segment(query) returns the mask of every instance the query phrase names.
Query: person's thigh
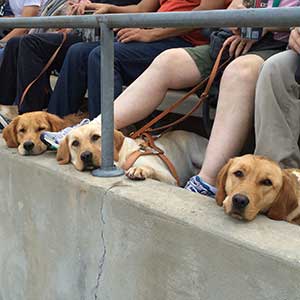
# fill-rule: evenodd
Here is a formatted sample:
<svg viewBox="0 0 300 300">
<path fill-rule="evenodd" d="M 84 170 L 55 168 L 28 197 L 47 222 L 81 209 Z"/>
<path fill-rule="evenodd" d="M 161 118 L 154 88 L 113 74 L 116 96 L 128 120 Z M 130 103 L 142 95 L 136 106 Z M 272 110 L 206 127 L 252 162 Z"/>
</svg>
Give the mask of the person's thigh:
<svg viewBox="0 0 300 300">
<path fill-rule="evenodd" d="M 17 61 L 19 49 L 19 43 L 22 37 L 16 37 L 10 39 L 4 49 L 3 58 L 2 63 L 0 69 L 0 103 L 10 105 L 14 102 L 16 95 L 16 88 L 17 66 Z"/>
<path fill-rule="evenodd" d="M 158 55 L 167 49 L 187 47 L 191 44 L 180 38 L 173 38 L 155 42 L 147 43 L 141 42 L 123 43 L 115 42 L 115 67 L 116 71 L 122 73 L 124 82 L 127 86 L 129 84 L 145 71 L 145 70 Z"/>
<path fill-rule="evenodd" d="M 183 49 L 189 54 L 189 55 L 192 59 L 197 67 L 199 71 L 199 72 L 203 78 L 207 77 L 210 73 L 214 64 L 214 62 L 211 57 L 209 53 L 210 46 L 208 45 L 202 45 L 204 46 L 191 47 Z"/>
<path fill-rule="evenodd" d="M 300 130 L 300 86 L 295 80 L 295 74 L 297 66 L 299 62 L 299 57 L 294 51 L 290 50 L 279 54 L 267 60 L 263 67 L 256 89 L 255 112 L 256 154 L 265 155 L 281 164 L 285 167 L 299 167 L 300 163 L 300 154 L 297 141 L 298 141 Z"/>
</svg>

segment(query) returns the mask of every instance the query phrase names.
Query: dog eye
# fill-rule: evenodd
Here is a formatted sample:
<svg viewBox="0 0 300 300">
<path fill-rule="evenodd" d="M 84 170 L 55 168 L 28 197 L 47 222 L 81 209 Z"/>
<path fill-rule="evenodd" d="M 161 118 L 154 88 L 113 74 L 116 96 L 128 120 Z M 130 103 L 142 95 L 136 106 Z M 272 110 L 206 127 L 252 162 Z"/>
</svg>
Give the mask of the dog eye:
<svg viewBox="0 0 300 300">
<path fill-rule="evenodd" d="M 39 131 L 47 130 L 45 129 L 47 128 L 42 126 L 38 128 L 38 132 Z"/>
<path fill-rule="evenodd" d="M 74 147 L 78 147 L 79 145 L 79 141 L 75 140 L 72 142 L 72 146 Z"/>
<path fill-rule="evenodd" d="M 269 179 L 265 179 L 260 182 L 262 185 L 268 186 L 272 186 L 272 181 Z"/>
<path fill-rule="evenodd" d="M 99 140 L 100 136 L 96 134 L 94 134 L 93 136 L 92 134 L 91 140 L 94 142 L 98 140 Z"/>
<path fill-rule="evenodd" d="M 239 171 L 235 171 L 233 174 L 237 177 L 239 178 L 244 177 L 244 175 L 242 171 L 238 170 Z"/>
<path fill-rule="evenodd" d="M 19 130 L 20 133 L 25 133 L 26 129 L 25 131 L 25 128 L 22 128 L 20 129 Z"/>
</svg>

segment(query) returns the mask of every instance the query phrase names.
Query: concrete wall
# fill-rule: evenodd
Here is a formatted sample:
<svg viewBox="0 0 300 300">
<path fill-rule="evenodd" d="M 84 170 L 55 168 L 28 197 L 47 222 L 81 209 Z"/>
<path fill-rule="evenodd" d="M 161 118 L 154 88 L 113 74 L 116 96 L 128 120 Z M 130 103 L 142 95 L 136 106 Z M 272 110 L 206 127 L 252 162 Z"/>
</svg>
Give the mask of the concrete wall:
<svg viewBox="0 0 300 300">
<path fill-rule="evenodd" d="M 132 182 L 123 177 L 111 179 L 94 178 L 88 173 L 79 173 L 70 166 L 57 166 L 53 153 L 35 157 L 20 157 L 15 150 L 6 149 L 1 140 L 0 152 L 0 300 L 81 300 L 85 299 L 118 300 L 254 300 L 293 300 L 300 299 L 300 227 L 286 223 L 272 221 L 262 216 L 250 224 L 236 221 L 224 215 L 223 211 L 210 199 L 150 180 L 143 182 Z"/>
</svg>

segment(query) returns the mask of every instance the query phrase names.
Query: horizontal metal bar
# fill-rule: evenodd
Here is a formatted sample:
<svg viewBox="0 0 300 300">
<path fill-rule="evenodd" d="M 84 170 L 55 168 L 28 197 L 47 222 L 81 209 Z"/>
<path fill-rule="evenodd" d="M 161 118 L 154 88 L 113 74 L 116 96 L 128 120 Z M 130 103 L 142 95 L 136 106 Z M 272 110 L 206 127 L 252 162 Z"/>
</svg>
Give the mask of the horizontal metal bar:
<svg viewBox="0 0 300 300">
<path fill-rule="evenodd" d="M 41 17 L 28 17 L 6 18 L 0 18 L 0 28 L 80 28 L 99 27 L 98 19 L 101 19 L 102 16 L 90 15 L 85 15 L 83 16 L 59 16 L 45 17 L 47 16 Z"/>
<path fill-rule="evenodd" d="M 121 14 L 90 15 L 80 16 L 33 17 L 0 18 L 0 28 L 73 28 L 98 27 L 98 22 L 107 24 L 109 28 L 138 27 L 194 27 L 198 28 L 205 27 L 240 27 L 244 26 L 253 27 L 283 27 L 300 26 L 300 7 L 294 7 L 290 8 L 256 9 L 232 10 L 224 10 L 181 12 L 157 13 Z"/>
<path fill-rule="evenodd" d="M 300 7 L 294 7 L 292 8 L 255 9 L 229 10 L 196 11 L 190 12 L 155 13 L 137 14 L 117 14 L 103 15 L 103 20 L 110 28 L 135 27 L 194 27 L 198 28 L 205 27 L 269 27 L 283 27 L 300 26 Z"/>
</svg>

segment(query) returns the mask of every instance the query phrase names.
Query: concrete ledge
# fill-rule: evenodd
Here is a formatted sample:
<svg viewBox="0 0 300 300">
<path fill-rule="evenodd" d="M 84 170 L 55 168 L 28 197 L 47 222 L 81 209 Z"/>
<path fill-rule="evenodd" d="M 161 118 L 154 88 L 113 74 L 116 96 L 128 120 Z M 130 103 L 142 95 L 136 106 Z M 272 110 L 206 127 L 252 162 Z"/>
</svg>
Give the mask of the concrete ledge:
<svg viewBox="0 0 300 300">
<path fill-rule="evenodd" d="M 0 299 L 49 300 L 105 299 L 114 300 L 228 300 L 267 300 L 300 299 L 300 250 L 299 227 L 288 223 L 271 221 L 263 216 L 250 223 L 238 222 L 226 216 L 213 200 L 170 186 L 150 180 L 143 182 L 132 182 L 123 177 L 106 179 L 93 177 L 88 173 L 78 173 L 71 165 L 58 166 L 54 159 L 54 153 L 33 157 L 21 157 L 13 150 L 5 148 L 1 137 L 0 148 L 1 163 L 0 174 L 0 242 Z"/>
</svg>

